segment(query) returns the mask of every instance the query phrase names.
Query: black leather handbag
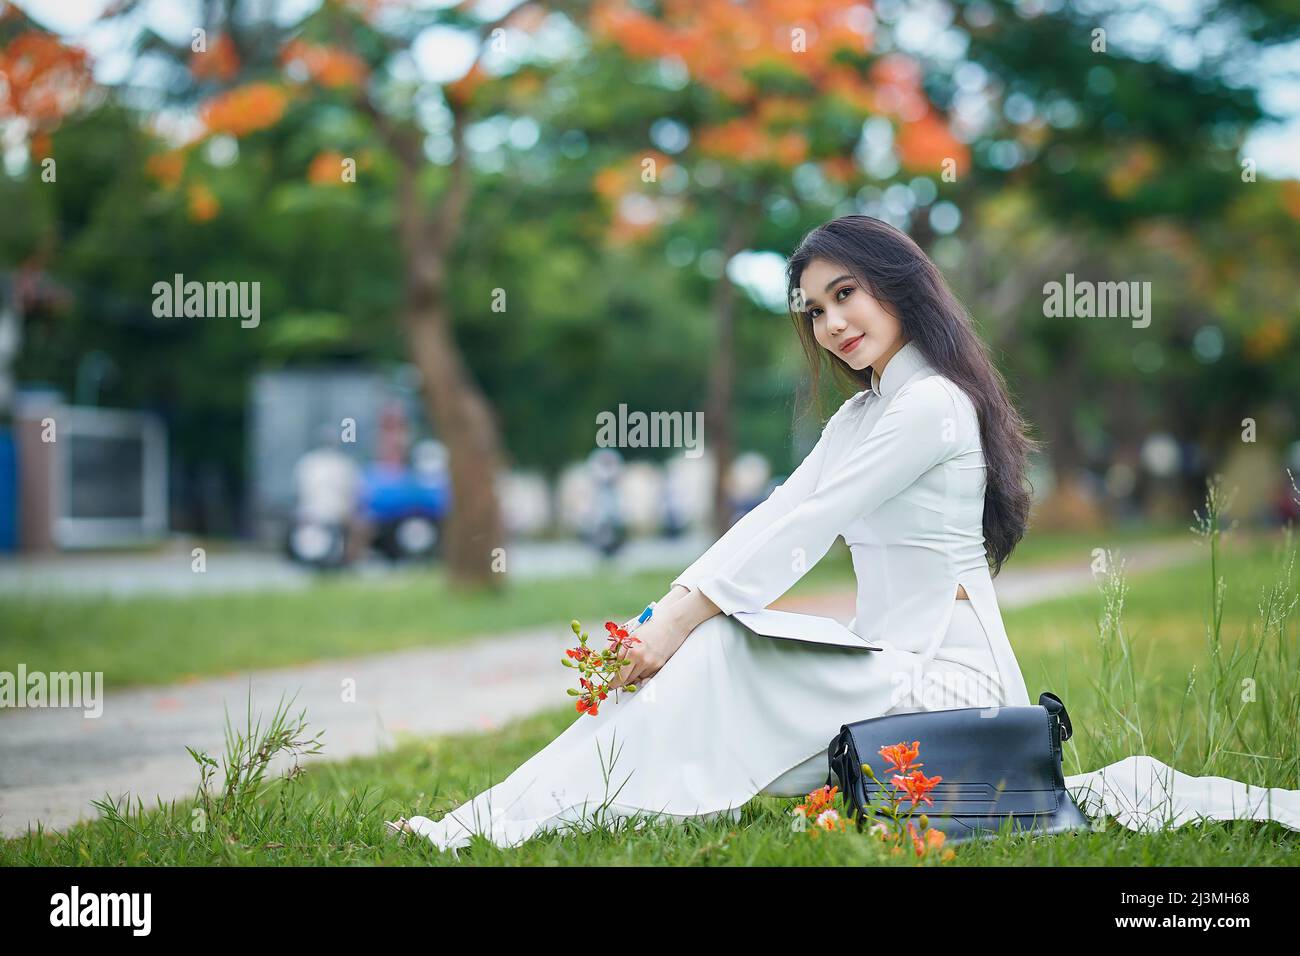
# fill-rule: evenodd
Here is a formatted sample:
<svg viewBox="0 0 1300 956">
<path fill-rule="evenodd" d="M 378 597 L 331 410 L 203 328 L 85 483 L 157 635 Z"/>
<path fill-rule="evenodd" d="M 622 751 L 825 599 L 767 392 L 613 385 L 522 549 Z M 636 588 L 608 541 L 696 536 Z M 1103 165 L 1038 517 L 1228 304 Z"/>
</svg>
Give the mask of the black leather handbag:
<svg viewBox="0 0 1300 956">
<path fill-rule="evenodd" d="M 892 774 L 879 751 L 883 746 L 920 741 L 918 761 L 925 776 L 943 778 L 929 793 L 934 804 L 918 803 L 912 821 L 925 812 L 930 826 L 944 831 L 946 845 L 995 836 L 1001 831 L 1031 831 L 1048 834 L 1091 828 L 1090 822 L 1064 787 L 1061 744 L 1072 736 L 1072 724 L 1060 698 L 1044 691 L 1037 706 L 977 707 L 888 715 L 844 725 L 828 747 L 830 770 L 827 783 L 838 776 L 841 795 L 860 827 L 890 819 L 875 808 L 868 814 L 866 803 L 887 804 L 896 790 L 890 782 Z M 860 765 L 867 762 L 879 781 L 867 778 Z M 900 809 L 905 813 L 912 803 L 905 797 Z"/>
</svg>

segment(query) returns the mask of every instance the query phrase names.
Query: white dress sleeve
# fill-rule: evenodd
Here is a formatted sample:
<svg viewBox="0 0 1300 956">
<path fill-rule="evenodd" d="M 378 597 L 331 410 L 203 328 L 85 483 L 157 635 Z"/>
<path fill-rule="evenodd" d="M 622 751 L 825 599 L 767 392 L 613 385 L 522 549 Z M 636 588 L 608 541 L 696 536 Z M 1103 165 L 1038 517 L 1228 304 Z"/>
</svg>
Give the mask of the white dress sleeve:
<svg viewBox="0 0 1300 956">
<path fill-rule="evenodd" d="M 868 514 L 912 484 L 927 471 L 961 451 L 966 438 L 958 424 L 962 420 L 951 386 L 939 375 L 911 381 L 899 390 L 869 433 L 850 448 L 837 449 L 827 473 L 811 489 L 805 485 L 801 499 L 744 541 L 736 551 L 696 580 L 695 586 L 726 614 L 763 609 L 783 594 L 826 554 L 834 540 L 851 521 Z"/>
<path fill-rule="evenodd" d="M 812 493 L 817 484 L 835 426 L 853 399 L 844 402 L 823 427 L 819 440 L 791 475 L 771 492 L 766 499 L 743 516 L 724 533 L 713 545 L 672 582 L 672 586 L 681 585 L 689 589 L 697 588 L 699 582 L 711 574 L 722 564 L 747 547 L 757 534 L 794 508 L 799 501 Z"/>
</svg>

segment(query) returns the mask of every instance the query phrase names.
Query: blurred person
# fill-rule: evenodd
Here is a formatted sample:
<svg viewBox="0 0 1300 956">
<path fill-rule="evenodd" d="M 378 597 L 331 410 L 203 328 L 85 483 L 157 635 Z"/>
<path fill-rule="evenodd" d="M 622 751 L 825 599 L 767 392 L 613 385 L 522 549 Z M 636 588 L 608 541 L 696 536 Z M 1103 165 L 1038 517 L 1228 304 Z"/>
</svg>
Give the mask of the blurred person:
<svg viewBox="0 0 1300 956">
<path fill-rule="evenodd" d="M 732 522 L 737 521 L 768 497 L 776 484 L 769 482 L 771 470 L 769 464 L 763 456 L 753 452 L 748 452 L 740 455 L 735 459 L 729 472 L 727 485 L 730 499 L 733 505 Z"/>
<path fill-rule="evenodd" d="M 619 485 L 624 462 L 618 451 L 612 448 L 597 448 L 587 458 L 587 471 L 592 483 L 592 501 L 585 532 L 586 541 L 606 559 L 611 558 L 623 545 L 628 534 L 623 517 Z"/>
<path fill-rule="evenodd" d="M 405 407 L 400 400 L 392 400 L 386 404 L 379 416 L 379 431 L 376 458 L 380 463 L 399 469 L 406 469 L 411 441 L 409 420 Z"/>
<path fill-rule="evenodd" d="M 361 474 L 357 464 L 338 447 L 338 436 L 333 426 L 327 423 L 316 427 L 316 447 L 304 454 L 295 465 L 296 508 L 290 535 L 290 551 L 297 559 L 323 567 L 338 567 L 355 560 L 364 551 L 366 531 L 359 523 L 358 499 L 361 485 Z"/>
<path fill-rule="evenodd" d="M 670 540 L 680 538 L 688 526 L 684 507 L 678 487 L 670 478 L 666 478 L 663 487 L 661 505 L 661 534 Z"/>
</svg>

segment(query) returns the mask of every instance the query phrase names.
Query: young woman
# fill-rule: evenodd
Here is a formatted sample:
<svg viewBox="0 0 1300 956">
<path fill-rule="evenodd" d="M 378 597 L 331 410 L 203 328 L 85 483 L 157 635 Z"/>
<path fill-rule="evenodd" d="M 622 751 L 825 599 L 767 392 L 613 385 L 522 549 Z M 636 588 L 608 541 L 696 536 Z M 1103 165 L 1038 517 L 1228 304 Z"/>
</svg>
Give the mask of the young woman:
<svg viewBox="0 0 1300 956">
<path fill-rule="evenodd" d="M 803 796 L 826 781 L 828 743 L 845 723 L 890 713 L 1032 702 L 1003 625 L 992 580 L 1025 532 L 1031 498 L 1022 481 L 1032 441 L 968 316 L 932 262 L 908 236 L 880 220 L 846 215 L 808 233 L 788 264 L 788 290 L 796 329 L 811 363 L 815 393 L 822 362 L 855 391 L 827 422 L 816 445 L 789 478 L 678 577 L 643 626 L 619 681 L 638 688 L 609 695 L 595 717 L 583 716 L 501 782 L 436 821 L 420 816 L 388 825 L 396 832 L 416 833 L 453 852 L 478 832 L 500 846 L 515 846 L 541 831 L 612 824 L 636 818 L 638 824 L 731 814 L 755 795 Z M 873 652 L 777 640 L 753 634 L 729 615 L 768 607 L 822 558 L 839 535 L 850 547 L 857 580 L 856 614 L 849 627 L 883 651 Z M 1088 812 L 1142 800 L 1135 786 L 1117 787 L 1118 772 L 1168 770 L 1149 758 L 1128 758 L 1150 762 L 1066 778 Z"/>
</svg>

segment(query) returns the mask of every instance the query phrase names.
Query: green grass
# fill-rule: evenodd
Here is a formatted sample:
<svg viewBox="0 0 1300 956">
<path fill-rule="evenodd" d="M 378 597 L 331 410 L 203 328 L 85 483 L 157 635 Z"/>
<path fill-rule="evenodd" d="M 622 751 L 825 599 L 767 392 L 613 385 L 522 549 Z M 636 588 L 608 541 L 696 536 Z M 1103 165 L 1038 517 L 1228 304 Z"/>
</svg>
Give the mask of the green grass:
<svg viewBox="0 0 1300 956">
<path fill-rule="evenodd" d="M 565 634 L 573 616 L 587 622 L 629 618 L 665 592 L 678 569 L 624 574 L 605 569 L 594 575 L 510 583 L 501 593 L 452 590 L 439 570 L 403 574 L 378 582 L 349 579 L 323 580 L 304 591 L 126 598 L 0 597 L 0 670 L 14 671 L 20 661 L 31 671 L 102 671 L 111 689 L 163 683 L 414 647 L 433 646 L 529 627 L 550 626 Z M 1101 534 L 1029 535 L 1013 558 L 1016 567 L 1073 556 L 1085 560 L 1096 543 L 1115 544 L 1161 537 L 1168 529 L 1127 528 Z M 854 578 L 848 550 L 838 538 L 833 550 L 788 592 L 792 597 L 852 586 Z"/>
<path fill-rule="evenodd" d="M 631 617 L 667 590 L 676 571 L 617 572 L 609 569 L 585 576 L 511 582 L 500 592 L 451 589 L 439 568 L 397 575 L 379 582 L 343 578 L 322 580 L 303 591 L 239 592 L 234 594 L 113 598 L 0 597 L 0 669 L 14 670 L 20 660 L 31 670 L 103 671 L 111 688 L 182 681 L 199 677 L 417 647 L 435 646 L 524 628 L 550 626 L 565 635 L 574 616 L 587 623 Z M 791 595 L 809 593 L 853 581 L 846 548 L 842 557 L 823 561 L 791 590 Z"/>
<path fill-rule="evenodd" d="M 1202 564 L 1126 578 L 1113 563 L 1095 595 L 1010 611 L 1004 617 L 1033 696 L 1042 688 L 1058 692 L 1068 705 L 1076 732 L 1065 748 L 1067 774 L 1095 768 L 1133 753 L 1149 753 L 1190 774 L 1222 774 L 1253 784 L 1300 788 L 1300 660 L 1296 653 L 1296 544 L 1290 535 L 1226 547 L 1210 518 Z M 0 865 L 349 865 L 912 865 L 912 858 L 890 856 L 856 833 L 793 833 L 789 813 L 797 800 L 759 796 L 745 805 L 740 820 L 688 821 L 662 828 L 541 835 L 516 849 L 502 850 L 479 838 L 456 859 L 419 839 L 401 847 L 382 837 L 382 820 L 418 814 L 434 818 L 502 779 L 578 717 L 567 705 L 487 733 L 408 741 L 382 756 L 316 765 L 297 775 L 228 790 L 225 808 L 209 798 L 204 827 L 196 833 L 193 802 L 148 808 L 139 803 L 60 834 L 35 833 L 0 844 Z M 1295 865 L 1300 858 L 1300 834 L 1271 823 L 1214 822 L 1151 834 L 1135 834 L 1106 819 L 1092 831 L 1045 838 L 1006 837 L 958 847 L 950 865 L 1246 866 Z M 280 740 L 303 744 L 307 728 L 282 725 Z M 1243 692 L 1246 679 L 1255 681 L 1250 699 Z"/>
<path fill-rule="evenodd" d="M 1006 566 L 1019 567 L 1067 561 L 1087 560 L 1093 549 L 1098 547 L 1119 548 L 1135 545 L 1186 540 L 1189 536 L 1190 521 L 1174 522 L 1128 522 L 1100 530 L 1038 532 L 1031 528 L 1024 538 L 1018 544 Z"/>
<path fill-rule="evenodd" d="M 414 647 L 440 645 L 471 637 L 548 624 L 563 632 L 574 615 L 587 620 L 622 610 L 626 619 L 662 594 L 668 584 L 663 573 L 622 574 L 604 573 L 589 577 L 513 583 L 500 593 L 452 590 L 439 570 L 400 575 L 384 581 L 326 580 L 302 591 L 176 597 L 166 596 L 119 599 L 9 598 L 0 601 L 0 669 L 13 669 L 13 662 L 24 661 L 29 669 L 103 671 L 111 688 L 158 683 Z"/>
<path fill-rule="evenodd" d="M 542 834 L 516 849 L 502 849 L 477 838 L 457 859 L 421 840 L 399 847 L 382 836 L 383 820 L 418 814 L 434 817 L 495 783 L 552 739 L 575 717 L 567 707 L 513 723 L 501 731 L 408 743 L 383 756 L 315 766 L 293 783 L 284 804 L 274 795 L 260 801 L 250 817 L 231 828 L 214 821 L 204 833 L 193 833 L 191 805 L 178 803 L 159 810 L 123 808 L 123 820 L 79 825 L 65 834 L 25 837 L 0 843 L 0 865 L 260 865 L 514 865 L 523 866 L 698 865 L 778 866 L 831 865 L 911 865 L 913 860 L 890 858 L 854 833 L 812 834 L 792 832 L 789 812 L 797 800 L 759 796 L 744 806 L 740 821 L 694 821 L 643 831 Z M 1300 837 L 1279 826 L 1238 822 L 1146 835 L 1133 834 L 1111 822 L 1104 831 L 1037 839 L 1007 838 L 959 847 L 951 865 L 1247 866 L 1295 865 Z"/>
</svg>

